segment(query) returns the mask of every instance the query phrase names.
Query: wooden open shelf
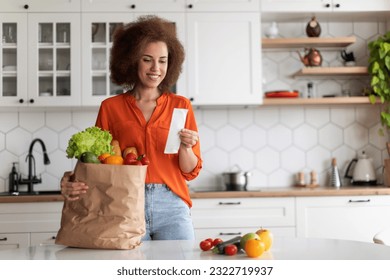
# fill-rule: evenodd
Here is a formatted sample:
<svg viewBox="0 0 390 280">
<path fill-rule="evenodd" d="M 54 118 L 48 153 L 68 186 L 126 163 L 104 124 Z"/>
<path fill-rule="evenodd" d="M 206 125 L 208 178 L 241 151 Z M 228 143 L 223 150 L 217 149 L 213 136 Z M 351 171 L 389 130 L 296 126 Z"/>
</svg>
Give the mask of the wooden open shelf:
<svg viewBox="0 0 390 280">
<path fill-rule="evenodd" d="M 318 37 L 296 38 L 262 38 L 262 49 L 281 49 L 304 48 L 314 47 L 323 48 L 341 48 L 346 47 L 356 42 L 356 38 L 354 36 L 346 37 L 324 38 Z"/>
<path fill-rule="evenodd" d="M 350 105 L 357 104 L 371 104 L 368 97 L 362 96 L 355 96 L 351 97 L 340 97 L 318 98 L 264 98 L 262 106 L 281 105 L 331 105 L 329 104 L 337 105 L 341 105 L 346 104 Z M 381 101 L 377 100 L 377 104 Z"/>
<path fill-rule="evenodd" d="M 308 76 L 340 76 L 344 75 L 349 76 L 364 76 L 368 75 L 368 71 L 367 67 L 361 66 L 355 66 L 351 67 L 345 66 L 347 67 L 305 67 L 293 74 L 293 77 Z"/>
</svg>

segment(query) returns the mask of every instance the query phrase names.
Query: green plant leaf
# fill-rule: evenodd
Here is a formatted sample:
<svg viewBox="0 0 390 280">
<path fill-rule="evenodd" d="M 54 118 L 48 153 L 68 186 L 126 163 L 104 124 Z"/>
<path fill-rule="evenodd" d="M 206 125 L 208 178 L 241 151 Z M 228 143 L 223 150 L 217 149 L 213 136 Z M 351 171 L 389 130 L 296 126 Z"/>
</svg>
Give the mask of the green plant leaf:
<svg viewBox="0 0 390 280">
<path fill-rule="evenodd" d="M 383 49 L 387 55 L 388 52 L 389 54 L 390 48 L 390 43 L 388 42 L 384 42 L 383 45 Z"/>
<path fill-rule="evenodd" d="M 383 44 L 382 44 L 380 49 L 379 50 L 379 58 L 382 59 L 386 56 L 386 51 L 383 46 Z"/>
<path fill-rule="evenodd" d="M 381 80 L 385 80 L 385 76 L 383 70 L 382 69 L 378 69 L 378 78 Z"/>
<path fill-rule="evenodd" d="M 371 104 L 375 104 L 376 102 L 376 96 L 372 94 L 371 95 L 370 93 L 369 98 Z"/>
<path fill-rule="evenodd" d="M 382 124 L 383 124 L 388 127 L 390 127 L 390 114 L 386 112 L 382 112 L 381 114 Z"/>
<path fill-rule="evenodd" d="M 390 56 L 389 55 L 385 57 L 385 64 L 388 71 L 390 71 Z"/>
<path fill-rule="evenodd" d="M 376 73 L 377 73 L 380 68 L 379 64 L 376 60 L 375 62 L 373 62 L 371 69 L 371 73 L 375 74 Z"/>
<path fill-rule="evenodd" d="M 371 84 L 372 87 L 379 83 L 379 79 L 375 74 L 373 77 L 372 75 Z"/>
</svg>

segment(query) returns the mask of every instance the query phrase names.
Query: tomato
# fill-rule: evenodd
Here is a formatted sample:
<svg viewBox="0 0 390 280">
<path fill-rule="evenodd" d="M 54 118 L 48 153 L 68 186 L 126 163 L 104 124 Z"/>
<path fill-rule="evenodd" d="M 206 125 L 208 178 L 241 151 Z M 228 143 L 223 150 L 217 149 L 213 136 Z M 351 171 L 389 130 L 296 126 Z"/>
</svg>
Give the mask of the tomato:
<svg viewBox="0 0 390 280">
<path fill-rule="evenodd" d="M 142 164 L 142 165 L 146 165 L 150 164 L 149 158 L 145 155 L 145 154 L 141 156 L 140 160 Z"/>
<path fill-rule="evenodd" d="M 128 153 L 124 159 L 124 164 L 127 165 L 142 165 L 141 161 L 138 160 L 136 154 L 135 154 L 131 152 L 129 153 Z"/>
<path fill-rule="evenodd" d="M 213 240 L 212 245 L 214 246 L 218 245 L 218 244 L 223 242 L 223 240 L 219 238 L 217 238 Z"/>
<path fill-rule="evenodd" d="M 212 238 L 208 238 L 204 240 L 211 242 L 210 243 L 212 244 L 213 243 L 213 239 Z"/>
<path fill-rule="evenodd" d="M 212 248 L 212 244 L 211 242 L 207 240 L 204 240 L 200 242 L 200 246 L 199 244 L 201 250 L 206 251 L 210 250 Z"/>
<path fill-rule="evenodd" d="M 227 255 L 234 255 L 236 254 L 238 250 L 236 245 L 232 244 L 227 245 L 224 249 L 224 253 Z"/>
<path fill-rule="evenodd" d="M 126 154 L 125 159 L 132 160 L 137 160 L 137 155 L 135 153 L 131 152 L 130 152 Z"/>
</svg>

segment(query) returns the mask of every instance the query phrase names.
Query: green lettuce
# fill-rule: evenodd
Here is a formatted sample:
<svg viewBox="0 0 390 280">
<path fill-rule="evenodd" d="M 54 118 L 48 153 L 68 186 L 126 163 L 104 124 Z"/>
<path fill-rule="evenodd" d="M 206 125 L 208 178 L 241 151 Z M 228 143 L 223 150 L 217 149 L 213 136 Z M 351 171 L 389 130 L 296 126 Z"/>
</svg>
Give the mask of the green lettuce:
<svg viewBox="0 0 390 280">
<path fill-rule="evenodd" d="M 70 139 L 66 151 L 68 158 L 75 158 L 79 159 L 81 155 L 85 152 L 91 152 L 98 156 L 104 153 L 113 153 L 113 149 L 111 144 L 112 136 L 109 131 L 102 130 L 98 127 L 94 126 L 86 129 L 73 135 Z"/>
</svg>

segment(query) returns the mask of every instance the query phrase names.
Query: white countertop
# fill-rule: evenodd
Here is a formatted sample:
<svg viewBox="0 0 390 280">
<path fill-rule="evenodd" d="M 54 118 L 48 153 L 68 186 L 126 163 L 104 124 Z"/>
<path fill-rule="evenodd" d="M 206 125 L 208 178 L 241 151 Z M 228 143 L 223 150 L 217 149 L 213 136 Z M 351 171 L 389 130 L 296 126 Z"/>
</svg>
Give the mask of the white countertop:
<svg viewBox="0 0 390 280">
<path fill-rule="evenodd" d="M 0 250 L 0 259 L 5 260 L 100 260 L 181 260 L 242 260 L 249 259 L 244 253 L 240 253 L 234 256 L 229 256 L 213 254 L 211 251 L 203 252 L 198 247 L 199 241 L 147 241 L 140 246 L 133 250 L 103 250 L 71 248 L 58 245 L 48 245 L 36 246 L 22 249 L 6 250 Z M 339 240 L 324 239 L 276 237 L 273 246 L 270 251 L 266 252 L 259 258 L 270 260 L 274 259 L 279 260 L 373 260 L 381 259 L 390 260 L 390 246 L 362 242 Z"/>
</svg>

